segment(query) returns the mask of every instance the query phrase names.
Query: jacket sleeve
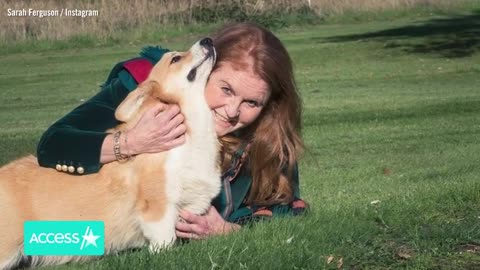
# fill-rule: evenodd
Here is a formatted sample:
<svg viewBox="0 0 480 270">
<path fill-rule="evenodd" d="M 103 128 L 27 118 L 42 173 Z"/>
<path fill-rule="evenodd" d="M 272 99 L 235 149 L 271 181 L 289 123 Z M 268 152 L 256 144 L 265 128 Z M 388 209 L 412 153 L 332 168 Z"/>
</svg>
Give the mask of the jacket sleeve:
<svg viewBox="0 0 480 270">
<path fill-rule="evenodd" d="M 129 93 L 128 89 L 122 84 L 120 78 L 109 78 L 99 93 L 73 110 L 48 128 L 41 138 L 37 148 L 37 155 L 38 161 L 41 166 L 55 168 L 57 164 L 84 168 L 84 174 L 98 172 L 101 166 L 100 161 L 100 153 L 104 138 L 107 136 L 106 130 L 115 126 L 119 123 L 115 118 L 114 113 L 116 108 Z"/>
<path fill-rule="evenodd" d="M 37 147 L 37 156 L 40 166 L 55 168 L 59 165 L 73 166 L 78 174 L 78 170 L 81 166 L 85 174 L 98 172 L 101 168 L 100 159 L 101 148 L 104 140 L 107 135 L 105 131 L 119 124 L 114 115 L 116 108 L 130 92 L 136 88 L 139 83 L 146 79 L 153 65 L 159 61 L 163 54 L 170 50 L 164 48 L 148 46 L 142 49 L 139 57 L 118 63 L 114 66 L 100 92 L 89 100 L 79 106 L 48 128 L 41 138 Z"/>
<path fill-rule="evenodd" d="M 299 175 L 298 170 L 298 166 L 295 166 L 293 177 L 292 185 L 294 194 L 294 198 L 290 203 L 286 204 L 280 204 L 269 206 L 251 206 L 243 205 L 240 207 L 230 215 L 227 221 L 235 223 L 242 225 L 251 225 L 256 221 L 267 220 L 276 217 L 295 216 L 304 214 L 308 210 L 309 206 L 307 202 L 306 202 L 300 198 Z"/>
</svg>

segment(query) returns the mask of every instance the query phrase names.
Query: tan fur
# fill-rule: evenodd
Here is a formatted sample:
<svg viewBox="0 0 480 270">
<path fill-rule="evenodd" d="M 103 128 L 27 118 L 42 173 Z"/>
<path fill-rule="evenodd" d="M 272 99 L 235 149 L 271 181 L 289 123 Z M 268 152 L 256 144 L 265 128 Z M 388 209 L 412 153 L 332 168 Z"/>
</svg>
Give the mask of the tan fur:
<svg viewBox="0 0 480 270">
<path fill-rule="evenodd" d="M 106 253 L 144 245 L 149 241 L 155 243 L 154 249 L 170 243 L 175 238 L 171 234 L 178 208 L 186 208 L 200 214 L 206 210 L 210 201 L 218 192 L 220 187 L 218 162 L 218 141 L 210 129 L 211 114 L 201 98 L 203 94 L 190 95 L 190 87 L 197 91 L 202 91 L 214 62 L 202 65 L 202 77 L 197 78 L 198 82 L 188 84 L 185 79 L 186 73 L 196 63 L 203 52 L 197 42 L 187 53 L 169 53 L 154 67 L 148 79 L 129 95 L 116 111 L 116 118 L 125 122 L 114 129 L 121 130 L 132 128 L 143 113 L 159 101 L 179 104 L 185 116 L 188 129 L 186 145 L 168 152 L 138 155 L 132 160 L 125 163 L 112 162 L 104 165 L 98 173 L 78 176 L 39 166 L 34 156 L 25 157 L 10 163 L 0 169 L 0 269 L 7 269 L 16 265 L 22 256 L 23 234 L 23 222 L 29 220 L 102 220 L 105 224 L 105 249 Z M 33 257 L 33 265 L 57 264 L 72 261 L 82 261 L 90 258 L 66 256 L 58 257 Z M 194 155 L 199 157 L 203 154 L 212 156 L 206 159 L 216 161 L 206 163 L 200 160 L 185 161 L 188 149 L 196 149 L 202 142 L 210 145 L 207 152 Z M 204 185 L 206 190 L 197 206 L 187 198 L 192 194 L 182 194 L 192 190 L 200 194 Z M 204 119 L 195 119 L 197 113 L 190 112 L 183 106 L 195 106 L 199 103 Z M 170 235 L 157 236 L 164 229 L 155 227 L 157 223 L 163 226 L 168 226 Z M 182 55 L 182 63 L 169 64 L 174 55 Z M 206 121 L 208 129 L 202 130 L 201 126 L 193 127 L 197 121 Z M 194 96 L 197 100 L 185 101 L 188 96 Z M 199 176 L 195 176 L 196 171 L 206 171 Z"/>
</svg>

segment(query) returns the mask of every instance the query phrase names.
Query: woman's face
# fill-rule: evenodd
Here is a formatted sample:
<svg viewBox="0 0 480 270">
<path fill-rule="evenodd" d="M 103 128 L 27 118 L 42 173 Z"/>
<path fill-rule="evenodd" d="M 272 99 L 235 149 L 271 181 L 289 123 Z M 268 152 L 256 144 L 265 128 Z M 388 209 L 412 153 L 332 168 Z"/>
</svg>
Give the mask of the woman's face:
<svg viewBox="0 0 480 270">
<path fill-rule="evenodd" d="M 212 72 L 207 83 L 205 94 L 206 100 L 214 115 L 216 126 L 216 132 L 219 137 L 230 133 L 247 126 L 255 121 L 261 112 L 267 102 L 270 95 L 270 91 L 267 84 L 259 76 L 255 74 L 251 68 L 244 70 L 234 69 L 232 65 L 228 62 L 224 62 Z"/>
</svg>

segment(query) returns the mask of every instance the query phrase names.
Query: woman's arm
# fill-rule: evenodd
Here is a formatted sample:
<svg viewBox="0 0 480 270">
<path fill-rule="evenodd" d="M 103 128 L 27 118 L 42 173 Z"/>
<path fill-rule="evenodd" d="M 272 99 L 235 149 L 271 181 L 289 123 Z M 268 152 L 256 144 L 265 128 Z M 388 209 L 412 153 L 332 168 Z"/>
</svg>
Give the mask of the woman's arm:
<svg viewBox="0 0 480 270">
<path fill-rule="evenodd" d="M 298 165 L 295 165 L 292 177 L 292 183 L 293 197 L 292 201 L 286 204 L 277 204 L 269 206 L 244 205 L 243 203 L 230 214 L 227 220 L 230 222 L 242 225 L 251 224 L 254 222 L 281 216 L 295 216 L 303 214 L 307 211 L 309 207 L 308 203 L 301 199 L 300 192 Z"/>
<path fill-rule="evenodd" d="M 57 164 L 77 167 L 82 167 L 85 173 L 97 172 L 101 166 L 100 160 L 102 145 L 106 136 L 108 135 L 105 131 L 120 123 L 114 117 L 115 109 L 122 100 L 127 96 L 129 92 L 122 84 L 119 79 L 114 79 L 104 86 L 101 91 L 50 126 L 41 138 L 37 148 L 37 155 L 40 166 L 55 168 Z"/>
<path fill-rule="evenodd" d="M 257 221 L 268 219 L 279 216 L 294 216 L 302 214 L 308 209 L 308 204 L 300 198 L 299 179 L 298 169 L 295 165 L 292 182 L 293 194 L 294 198 L 289 204 L 281 204 L 264 207 L 247 206 L 243 204 L 234 211 L 225 219 L 221 216 L 215 207 L 211 206 L 206 214 L 202 215 L 198 215 L 182 210 L 179 215 L 184 221 L 177 221 L 176 228 L 176 235 L 181 238 L 198 239 L 202 239 L 207 237 L 216 235 L 227 234 L 241 229 L 243 225 L 250 225 Z M 247 178 L 234 180 L 239 181 L 245 180 L 242 183 L 249 182 Z M 233 198 L 237 201 L 243 201 L 245 198 Z M 240 194 L 240 191 L 235 194 Z"/>
<path fill-rule="evenodd" d="M 131 156 L 143 153 L 154 153 L 166 151 L 184 143 L 185 139 L 186 126 L 184 124 L 184 118 L 178 105 L 169 105 L 159 102 L 158 104 L 146 111 L 132 130 L 122 132 L 119 139 L 121 152 L 126 155 Z M 100 163 L 104 164 L 116 160 L 114 150 L 114 135 L 110 134 L 105 137 L 100 154 Z"/>
<path fill-rule="evenodd" d="M 77 169 L 81 167 L 84 174 L 98 172 L 102 164 L 116 160 L 113 148 L 113 135 L 104 132 L 120 123 L 115 118 L 115 110 L 127 95 L 129 91 L 117 77 L 105 85 L 99 93 L 81 105 L 52 125 L 43 135 L 38 145 L 37 152 L 38 161 L 41 166 L 55 168 L 57 164 L 71 166 Z M 165 151 L 184 143 L 184 134 L 186 130 L 178 105 L 168 105 L 159 103 L 144 114 L 134 128 L 123 133 L 119 141 L 122 153 L 132 155 Z M 128 139 L 125 145 L 125 135 Z"/>
</svg>

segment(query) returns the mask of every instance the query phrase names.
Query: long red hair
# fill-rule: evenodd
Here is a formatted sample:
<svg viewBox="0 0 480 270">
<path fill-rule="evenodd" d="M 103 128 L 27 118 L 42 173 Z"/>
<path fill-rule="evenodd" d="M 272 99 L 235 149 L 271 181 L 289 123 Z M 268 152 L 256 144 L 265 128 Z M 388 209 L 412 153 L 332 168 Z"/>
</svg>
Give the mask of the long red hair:
<svg viewBox="0 0 480 270">
<path fill-rule="evenodd" d="M 250 23 L 235 23 L 226 26 L 219 30 L 213 37 L 214 45 L 217 51 L 217 66 L 227 61 L 240 68 L 253 64 L 253 71 L 265 81 L 269 87 L 271 92 L 270 98 L 256 121 L 233 136 L 228 135 L 221 138 L 223 155 L 222 167 L 226 169 L 230 166 L 233 153 L 246 143 L 249 144 L 247 163 L 253 177 L 252 185 L 246 203 L 260 205 L 271 205 L 281 203 L 289 203 L 293 198 L 292 180 L 294 167 L 299 156 L 303 149 L 303 142 L 301 136 L 301 123 L 302 103 L 296 86 L 291 59 L 281 41 L 270 31 L 260 26 Z"/>
</svg>

